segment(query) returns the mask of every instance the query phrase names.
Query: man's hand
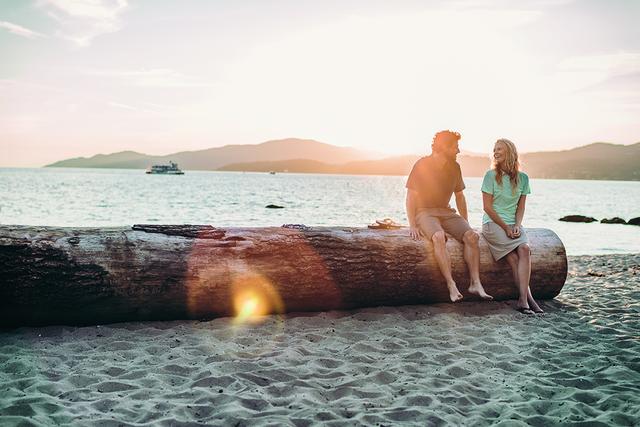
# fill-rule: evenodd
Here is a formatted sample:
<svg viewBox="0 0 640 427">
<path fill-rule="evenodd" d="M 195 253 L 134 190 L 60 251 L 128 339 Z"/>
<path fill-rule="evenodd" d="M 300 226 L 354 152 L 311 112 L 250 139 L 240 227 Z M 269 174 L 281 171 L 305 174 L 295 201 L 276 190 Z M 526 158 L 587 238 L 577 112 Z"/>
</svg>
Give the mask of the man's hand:
<svg viewBox="0 0 640 427">
<path fill-rule="evenodd" d="M 423 234 L 420 228 L 415 226 L 410 226 L 409 231 L 409 233 L 412 239 L 415 240 L 419 240 L 422 236 L 423 238 Z"/>
</svg>

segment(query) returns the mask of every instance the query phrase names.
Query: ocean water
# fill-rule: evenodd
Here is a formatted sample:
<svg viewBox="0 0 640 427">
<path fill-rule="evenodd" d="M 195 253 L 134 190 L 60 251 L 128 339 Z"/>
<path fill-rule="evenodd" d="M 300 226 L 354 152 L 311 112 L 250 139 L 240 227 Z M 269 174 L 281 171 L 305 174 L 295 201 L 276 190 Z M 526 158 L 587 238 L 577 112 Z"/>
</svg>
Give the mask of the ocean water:
<svg viewBox="0 0 640 427">
<path fill-rule="evenodd" d="M 278 226 L 288 222 L 315 226 L 365 226 L 377 219 L 389 217 L 406 224 L 404 177 L 345 175 L 283 174 L 189 171 L 183 176 L 147 175 L 141 170 L 39 168 L 35 169 L 0 168 L 0 224 L 64 226 L 124 226 L 139 223 L 176 224 L 210 224 L 216 226 Z M 617 216 L 627 219 L 640 216 L 640 182 L 531 179 L 532 194 L 528 197 L 524 226 L 550 228 L 560 236 L 569 255 L 628 253 L 640 253 L 640 227 L 627 225 L 565 223 L 557 220 L 564 215 L 577 214 L 592 216 L 599 219 Z M 465 180 L 471 226 L 480 227 L 482 215 L 481 178 L 468 176 Z M 281 205 L 284 209 L 266 209 L 267 204 Z"/>
</svg>

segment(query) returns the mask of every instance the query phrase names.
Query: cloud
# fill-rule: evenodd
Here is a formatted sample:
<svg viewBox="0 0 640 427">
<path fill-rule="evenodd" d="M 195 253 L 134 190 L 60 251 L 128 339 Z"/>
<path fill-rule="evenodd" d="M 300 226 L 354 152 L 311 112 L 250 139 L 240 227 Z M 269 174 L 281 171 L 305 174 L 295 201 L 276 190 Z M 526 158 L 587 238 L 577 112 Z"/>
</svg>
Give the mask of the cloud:
<svg viewBox="0 0 640 427">
<path fill-rule="evenodd" d="M 16 24 L 11 23 L 6 21 L 0 21 L 0 28 L 4 28 L 13 34 L 25 37 L 31 39 L 42 37 L 46 37 L 42 34 Z"/>
<path fill-rule="evenodd" d="M 571 91 L 578 91 L 591 88 L 594 86 L 616 77 L 640 73 L 640 53 L 636 52 L 618 52 L 609 54 L 591 55 L 570 57 L 565 59 L 558 64 L 557 81 Z"/>
<path fill-rule="evenodd" d="M 42 91 L 61 93 L 65 91 L 57 86 L 35 82 L 13 79 L 0 79 L 0 91 L 5 90 L 12 90 L 18 93 L 22 91 L 28 91 L 32 90 L 39 91 L 41 95 Z"/>
<path fill-rule="evenodd" d="M 144 113 L 153 114 L 157 114 L 157 112 L 149 109 L 141 108 L 127 104 L 122 103 L 118 102 L 108 102 L 108 105 L 115 108 Z"/>
<path fill-rule="evenodd" d="M 571 71 L 575 72 L 586 71 L 602 71 L 615 74 L 626 74 L 630 72 L 636 72 L 640 71 L 640 53 L 626 52 L 619 52 L 619 53 L 596 55 L 573 57 L 565 59 L 560 63 L 559 68 L 564 71 Z"/>
<path fill-rule="evenodd" d="M 590 96 L 602 105 L 605 103 L 616 108 L 632 108 L 637 111 L 640 107 L 640 53 L 626 52 L 622 53 L 577 57 L 564 61 L 562 65 L 564 77 L 582 81 L 583 85 L 576 91 L 581 95 Z"/>
<path fill-rule="evenodd" d="M 198 82 L 191 77 L 171 69 L 165 68 L 156 68 L 158 69 L 138 70 L 93 70 L 85 71 L 85 73 L 91 75 L 116 78 L 124 80 L 133 86 L 145 87 L 184 88 L 191 87 L 205 87 L 212 86 L 208 83 Z"/>
<path fill-rule="evenodd" d="M 127 0 L 116 0 L 112 1 L 104 0 L 46 0 L 47 3 L 71 16 L 101 20 L 111 20 L 116 19 L 118 14 L 128 6 Z"/>
<path fill-rule="evenodd" d="M 80 47 L 89 46 L 95 38 L 101 35 L 119 31 L 122 27 L 120 16 L 128 7 L 128 0 L 42 0 L 41 5 L 47 11 L 49 16 L 58 21 L 61 27 L 57 34 L 61 38 L 68 40 Z"/>
<path fill-rule="evenodd" d="M 514 8 L 514 2 L 510 0 L 451 0 L 446 3 L 446 7 L 457 9 L 510 9 Z M 517 8 L 539 8 L 563 6 L 564 5 L 575 2 L 577 0 L 522 0 L 517 3 Z"/>
</svg>

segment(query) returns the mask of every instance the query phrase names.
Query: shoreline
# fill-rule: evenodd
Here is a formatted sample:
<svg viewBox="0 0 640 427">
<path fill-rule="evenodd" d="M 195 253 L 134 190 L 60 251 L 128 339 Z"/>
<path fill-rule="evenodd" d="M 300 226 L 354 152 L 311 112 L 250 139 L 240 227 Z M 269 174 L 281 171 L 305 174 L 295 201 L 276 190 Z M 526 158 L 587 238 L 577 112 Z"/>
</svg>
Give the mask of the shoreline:
<svg viewBox="0 0 640 427">
<path fill-rule="evenodd" d="M 276 174 L 295 175 L 350 176 L 357 177 L 398 177 L 407 178 L 409 171 L 402 173 L 366 173 L 350 172 L 292 171 L 285 171 L 275 170 Z M 46 166 L 19 167 L 9 166 L 0 167 L 0 170 L 59 170 L 63 169 L 72 171 L 77 170 L 124 171 L 133 171 L 137 172 L 144 171 L 146 167 L 134 168 L 93 167 L 57 166 Z M 640 182 L 640 178 L 635 179 L 595 178 L 586 178 L 564 177 L 530 176 L 531 180 L 542 181 L 549 180 L 603 182 L 623 182 L 636 183 Z M 184 172 L 195 173 L 225 173 L 267 175 L 272 171 L 271 169 L 257 170 L 246 170 L 236 169 L 232 170 L 214 169 L 210 170 L 206 169 L 189 169 Z M 478 174 L 468 174 L 463 177 L 466 178 L 483 179 L 483 173 Z"/>
<path fill-rule="evenodd" d="M 528 317 L 513 310 L 513 301 L 390 307 L 270 316 L 264 323 L 242 326 L 232 325 L 230 317 L 205 321 L 140 322 L 84 327 L 49 326 L 0 331 L 0 424 L 44 425 L 69 423 L 79 425 L 180 425 L 233 424 L 243 425 L 378 424 L 492 424 L 501 422 L 540 425 L 588 421 L 603 425 L 633 425 L 640 416 L 640 341 L 640 253 L 629 254 L 569 256 L 569 274 L 561 294 L 553 300 L 541 302 L 546 314 Z"/>
</svg>

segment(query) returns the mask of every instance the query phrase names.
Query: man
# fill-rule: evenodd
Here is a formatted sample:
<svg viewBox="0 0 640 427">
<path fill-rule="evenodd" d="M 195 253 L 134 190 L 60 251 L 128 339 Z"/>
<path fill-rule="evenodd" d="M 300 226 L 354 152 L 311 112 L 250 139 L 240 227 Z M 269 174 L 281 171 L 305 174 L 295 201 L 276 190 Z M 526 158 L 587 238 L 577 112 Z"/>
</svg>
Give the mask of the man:
<svg viewBox="0 0 640 427">
<path fill-rule="evenodd" d="M 460 301 L 463 297 L 452 277 L 450 257 L 446 249 L 446 232 L 464 245 L 464 258 L 468 267 L 471 279 L 469 292 L 488 300 L 494 299 L 485 292 L 479 277 L 479 235 L 469 226 L 466 201 L 463 191 L 465 187 L 462 177 L 460 167 L 456 160 L 459 149 L 460 133 L 445 130 L 439 132 L 433 137 L 432 154 L 418 160 L 413 167 L 406 184 L 407 192 L 406 207 L 410 228 L 410 236 L 416 240 L 423 236 L 432 241 L 436 260 L 440 270 L 446 281 L 452 303 Z M 458 214 L 449 206 L 449 200 L 454 192 Z"/>
</svg>

